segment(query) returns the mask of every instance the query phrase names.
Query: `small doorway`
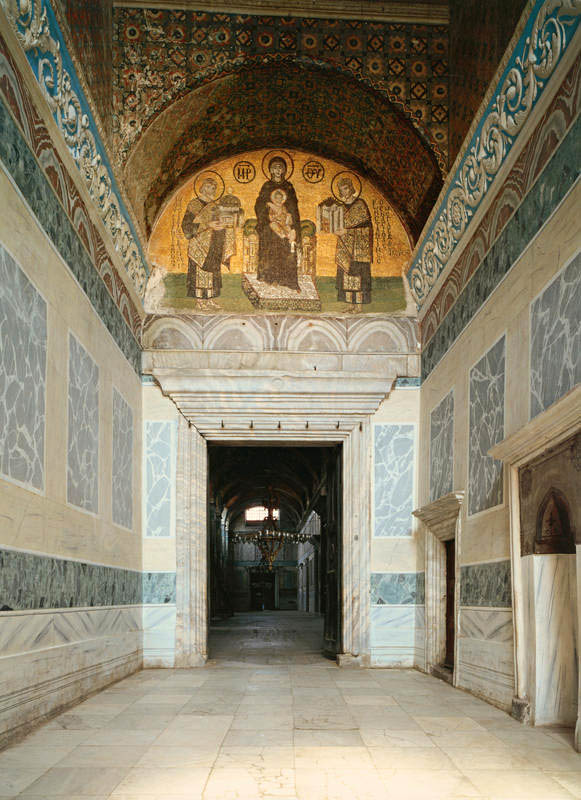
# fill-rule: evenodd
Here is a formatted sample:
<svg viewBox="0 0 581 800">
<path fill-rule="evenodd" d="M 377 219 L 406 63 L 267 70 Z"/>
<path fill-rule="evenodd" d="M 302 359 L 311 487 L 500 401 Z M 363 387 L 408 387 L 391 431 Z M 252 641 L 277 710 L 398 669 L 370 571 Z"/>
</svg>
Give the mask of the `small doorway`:
<svg viewBox="0 0 581 800">
<path fill-rule="evenodd" d="M 445 648 L 445 654 L 443 666 L 452 672 L 454 668 L 455 626 L 455 540 L 451 539 L 444 542 L 446 553 L 446 597 L 445 620 L 446 643 Z"/>
</svg>

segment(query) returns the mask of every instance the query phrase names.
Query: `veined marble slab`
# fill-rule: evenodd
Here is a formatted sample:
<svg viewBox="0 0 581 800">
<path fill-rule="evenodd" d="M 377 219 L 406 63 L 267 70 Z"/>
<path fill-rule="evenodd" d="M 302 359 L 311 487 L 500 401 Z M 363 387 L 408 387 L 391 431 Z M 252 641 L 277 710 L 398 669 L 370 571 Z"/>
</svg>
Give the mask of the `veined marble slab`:
<svg viewBox="0 0 581 800">
<path fill-rule="evenodd" d="M 371 604 L 384 605 L 425 604 L 425 576 L 423 572 L 409 573 L 397 573 L 375 572 L 370 574 L 370 582 Z"/>
<path fill-rule="evenodd" d="M 488 450 L 504 438 L 505 370 L 505 337 L 503 336 L 478 362 L 470 371 L 470 404 L 468 506 L 468 514 L 475 514 L 486 509 L 499 505 L 503 502 L 503 464 L 488 455 Z"/>
<path fill-rule="evenodd" d="M 142 598 L 144 604 L 175 604 L 176 598 L 176 572 L 150 572 L 142 574 Z"/>
<path fill-rule="evenodd" d="M 97 514 L 99 510 L 98 490 L 99 476 L 99 367 L 75 336 L 71 333 L 69 337 L 68 427 L 67 490 L 67 501 L 71 504 L 87 511 Z"/>
<path fill-rule="evenodd" d="M 423 617 L 418 618 L 419 606 L 409 605 L 399 606 L 388 605 L 384 606 L 372 606 L 370 617 L 370 638 L 371 664 L 377 666 L 413 666 L 417 659 L 416 644 L 416 634 L 417 624 Z"/>
<path fill-rule="evenodd" d="M 45 411 L 47 339 L 47 307 L 45 301 L 8 252 L 0 244 L 0 474 L 25 485 L 43 491 L 44 485 Z"/>
<path fill-rule="evenodd" d="M 131 530 L 133 521 L 133 412 L 131 408 L 117 389 L 113 387 L 112 450 L 113 461 L 112 466 L 112 519 L 114 523 Z"/>
<path fill-rule="evenodd" d="M 173 421 L 153 421 L 147 420 L 144 427 L 145 439 L 144 453 L 145 463 L 144 524 L 146 537 L 169 537 L 175 534 L 175 521 L 174 494 L 176 467 L 177 422 Z"/>
<path fill-rule="evenodd" d="M 154 605 L 143 607 L 143 655 L 144 667 L 173 667 L 175 660 L 176 616 L 176 608 L 174 604 L 160 606 Z"/>
<path fill-rule="evenodd" d="M 460 575 L 460 606 L 504 607 L 508 608 L 512 606 L 511 585 L 511 575 L 510 560 L 461 566 Z"/>
<path fill-rule="evenodd" d="M 379 537 L 390 536 L 411 536 L 413 501 L 413 482 L 415 451 L 415 426 L 410 424 L 392 425 L 375 425 L 374 458 L 374 516 L 375 524 L 374 535 Z"/>
<path fill-rule="evenodd" d="M 531 338 L 530 406 L 531 419 L 537 415 L 581 382 L 581 253 L 579 253 L 549 284 L 531 305 L 530 314 Z"/>
<path fill-rule="evenodd" d="M 459 618 L 459 636 L 463 638 L 470 638 L 484 641 L 513 642 L 513 620 L 512 609 L 478 609 L 461 607 Z"/>
<path fill-rule="evenodd" d="M 430 419 L 430 501 L 432 502 L 453 491 L 453 444 L 454 422 L 454 390 L 452 389 L 431 412 Z"/>
</svg>

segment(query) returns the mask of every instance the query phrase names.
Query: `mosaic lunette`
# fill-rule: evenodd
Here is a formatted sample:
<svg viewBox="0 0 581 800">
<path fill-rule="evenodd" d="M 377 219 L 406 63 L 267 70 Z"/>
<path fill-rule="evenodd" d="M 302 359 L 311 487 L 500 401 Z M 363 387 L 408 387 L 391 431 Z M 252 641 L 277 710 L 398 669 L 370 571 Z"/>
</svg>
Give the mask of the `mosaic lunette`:
<svg viewBox="0 0 581 800">
<path fill-rule="evenodd" d="M 99 434 L 99 368 L 92 358 L 71 333 L 69 339 L 68 431 L 67 488 L 67 502 L 92 513 L 98 513 L 98 456 Z"/>
<path fill-rule="evenodd" d="M 454 393 L 452 389 L 431 413 L 430 422 L 430 498 L 431 502 L 453 491 L 453 440 L 454 418 Z"/>
<path fill-rule="evenodd" d="M 375 515 L 374 535 L 379 537 L 388 536 L 410 536 L 413 504 L 413 479 L 415 430 L 413 425 L 376 425 L 375 430 L 374 509 Z"/>
<path fill-rule="evenodd" d="M 503 475 L 502 462 L 495 460 L 487 454 L 489 449 L 504 438 L 505 365 L 505 337 L 503 336 L 479 361 L 470 371 L 470 420 L 469 443 L 469 514 L 473 514 L 501 504 L 503 500 Z"/>
<path fill-rule="evenodd" d="M 47 308 L 44 300 L 8 252 L 0 244 L 0 474 L 39 490 L 44 489 L 45 400 L 47 333 Z"/>
<path fill-rule="evenodd" d="M 145 535 L 149 537 L 170 537 L 172 533 L 171 525 L 172 521 L 172 497 L 173 475 L 175 468 L 175 437 L 176 423 L 171 421 L 145 421 L 145 470 L 146 474 L 145 501 L 145 520 L 146 524 Z"/>
<path fill-rule="evenodd" d="M 581 252 L 564 269 L 531 305 L 531 354 L 530 403 L 531 419 L 537 415 L 581 382 Z"/>
<path fill-rule="evenodd" d="M 113 392 L 113 453 L 112 476 L 112 518 L 114 523 L 129 529 L 132 529 L 133 502 L 133 411 L 118 391 L 114 387 Z"/>
</svg>

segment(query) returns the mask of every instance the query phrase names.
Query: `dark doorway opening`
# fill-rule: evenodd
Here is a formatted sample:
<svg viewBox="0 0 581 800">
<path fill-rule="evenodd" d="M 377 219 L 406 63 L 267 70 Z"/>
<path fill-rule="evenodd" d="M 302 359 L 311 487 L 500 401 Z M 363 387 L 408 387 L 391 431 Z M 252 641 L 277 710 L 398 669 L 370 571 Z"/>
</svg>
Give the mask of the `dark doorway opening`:
<svg viewBox="0 0 581 800">
<path fill-rule="evenodd" d="M 454 664 L 455 627 L 455 539 L 445 540 L 446 556 L 446 610 L 445 614 L 446 626 L 446 642 L 444 666 L 453 672 Z"/>
<path fill-rule="evenodd" d="M 208 445 L 208 570 L 209 657 L 280 664 L 286 659 L 334 657 L 341 651 L 341 576 L 342 448 L 340 444 L 321 446 L 267 444 L 260 446 L 223 443 Z M 260 546 L 260 536 L 269 515 L 275 520 L 276 535 L 284 533 L 274 558 L 269 562 Z"/>
</svg>

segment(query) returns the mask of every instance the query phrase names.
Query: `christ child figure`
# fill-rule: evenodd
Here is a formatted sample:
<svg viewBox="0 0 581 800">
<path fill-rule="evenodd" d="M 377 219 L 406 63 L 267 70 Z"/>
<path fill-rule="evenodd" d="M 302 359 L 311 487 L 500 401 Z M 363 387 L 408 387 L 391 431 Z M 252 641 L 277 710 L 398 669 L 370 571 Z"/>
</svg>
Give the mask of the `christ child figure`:
<svg viewBox="0 0 581 800">
<path fill-rule="evenodd" d="M 291 246 L 291 252 L 295 251 L 296 232 L 292 227 L 292 218 L 285 206 L 286 198 L 286 194 L 281 188 L 273 191 L 267 204 L 269 208 L 269 221 L 271 229 L 281 238 L 287 238 Z"/>
</svg>

